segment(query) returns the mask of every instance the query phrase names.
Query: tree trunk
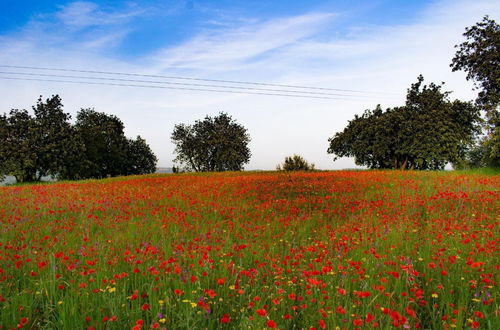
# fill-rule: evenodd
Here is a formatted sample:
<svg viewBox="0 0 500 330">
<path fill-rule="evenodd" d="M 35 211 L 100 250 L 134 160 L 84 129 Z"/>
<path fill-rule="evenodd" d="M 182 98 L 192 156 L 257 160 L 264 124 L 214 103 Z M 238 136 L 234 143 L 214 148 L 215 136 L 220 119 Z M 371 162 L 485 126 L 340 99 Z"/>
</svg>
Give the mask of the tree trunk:
<svg viewBox="0 0 500 330">
<path fill-rule="evenodd" d="M 400 167 L 400 170 L 405 170 L 406 168 L 407 163 L 408 159 L 406 158 Z"/>
</svg>

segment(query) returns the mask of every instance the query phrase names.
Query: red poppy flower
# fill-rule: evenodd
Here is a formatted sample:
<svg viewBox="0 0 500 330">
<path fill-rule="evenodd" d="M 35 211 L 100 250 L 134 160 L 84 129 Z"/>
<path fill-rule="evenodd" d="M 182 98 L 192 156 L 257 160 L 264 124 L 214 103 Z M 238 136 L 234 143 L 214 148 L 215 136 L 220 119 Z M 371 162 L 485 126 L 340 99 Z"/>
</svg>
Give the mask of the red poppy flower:
<svg viewBox="0 0 500 330">
<path fill-rule="evenodd" d="M 228 314 L 224 314 L 222 318 L 220 320 L 221 323 L 229 323 L 230 321 L 230 315 Z"/>
<path fill-rule="evenodd" d="M 258 315 L 263 316 L 261 317 L 265 317 L 267 314 L 267 313 L 265 309 L 257 309 L 256 311 Z"/>
</svg>

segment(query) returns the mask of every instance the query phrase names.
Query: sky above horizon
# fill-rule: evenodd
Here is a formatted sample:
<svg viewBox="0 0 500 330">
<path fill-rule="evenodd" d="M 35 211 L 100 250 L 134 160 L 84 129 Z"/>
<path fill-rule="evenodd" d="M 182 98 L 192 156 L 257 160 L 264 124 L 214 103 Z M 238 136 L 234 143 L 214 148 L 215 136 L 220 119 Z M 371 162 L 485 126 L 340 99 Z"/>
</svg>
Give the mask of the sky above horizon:
<svg viewBox="0 0 500 330">
<path fill-rule="evenodd" d="M 98 111 L 116 115 L 124 122 L 126 136 L 133 137 L 140 135 L 146 139 L 159 159 L 158 167 L 170 167 L 175 157 L 170 137 L 175 124 L 192 124 L 195 120 L 225 112 L 249 130 L 252 156 L 245 170 L 273 169 L 287 156 L 298 153 L 321 169 L 355 168 L 354 159 L 344 158 L 333 162 L 333 155 L 327 155 L 328 139 L 344 128 L 350 119 L 379 104 L 384 108 L 403 104 L 407 88 L 423 73 L 426 82 L 445 83 L 444 89 L 452 91 L 451 99 L 472 100 L 476 94 L 462 72 L 451 72 L 449 65 L 455 51 L 453 46 L 462 42 L 465 27 L 473 25 L 487 15 L 496 20 L 500 17 L 500 2 L 487 0 L 389 1 L 251 1 L 228 0 L 138 1 L 0 1 L 0 97 L 0 113 L 16 108 L 30 109 L 39 96 L 60 95 L 66 110 L 75 118 L 78 109 L 91 107 Z M 349 90 L 357 92 L 314 90 L 337 95 L 329 99 L 322 99 L 208 92 L 203 91 L 79 84 L 26 80 L 10 80 L 5 77 L 29 78 L 33 76 L 17 74 L 69 74 L 59 72 L 9 68 L 2 65 L 114 72 L 293 85 Z M 177 83 L 210 84 L 205 81 L 176 80 Z M 262 85 L 252 85 L 264 89 L 283 89 Z"/>
</svg>

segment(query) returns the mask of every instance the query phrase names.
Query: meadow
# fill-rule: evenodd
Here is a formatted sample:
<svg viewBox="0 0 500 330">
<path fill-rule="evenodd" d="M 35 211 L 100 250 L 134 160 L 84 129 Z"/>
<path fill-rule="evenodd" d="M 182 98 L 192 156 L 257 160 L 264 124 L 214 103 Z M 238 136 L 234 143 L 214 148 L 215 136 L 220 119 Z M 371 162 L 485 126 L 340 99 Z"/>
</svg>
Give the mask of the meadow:
<svg viewBox="0 0 500 330">
<path fill-rule="evenodd" d="M 22 328 L 33 329 L 252 329 L 256 328 L 305 329 L 403 328 L 408 329 L 500 329 L 498 297 L 499 260 L 500 176 L 476 173 L 392 171 L 337 171 L 333 172 L 291 173 L 272 172 L 135 176 L 93 181 L 0 187 L 0 329 Z"/>
</svg>

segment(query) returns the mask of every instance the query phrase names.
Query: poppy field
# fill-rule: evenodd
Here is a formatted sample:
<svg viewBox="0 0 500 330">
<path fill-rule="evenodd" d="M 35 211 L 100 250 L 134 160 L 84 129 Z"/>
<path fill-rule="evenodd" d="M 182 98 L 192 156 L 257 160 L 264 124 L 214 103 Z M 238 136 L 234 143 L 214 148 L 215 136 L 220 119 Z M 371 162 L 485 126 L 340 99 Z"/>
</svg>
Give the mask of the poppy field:
<svg viewBox="0 0 500 330">
<path fill-rule="evenodd" d="M 337 171 L 333 172 L 291 173 L 275 172 L 161 175 L 114 178 L 105 180 L 6 187 L 0 187 L 0 329 L 235 329 L 367 329 L 371 328 L 434 329 L 500 329 L 500 312 L 498 303 L 500 194 L 500 176 L 453 172 Z"/>
</svg>

